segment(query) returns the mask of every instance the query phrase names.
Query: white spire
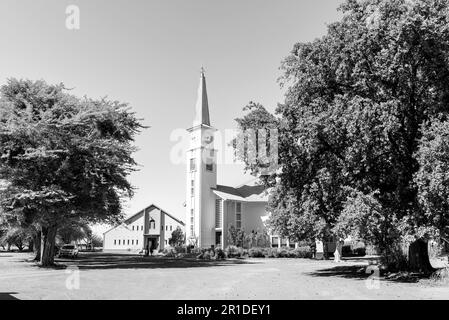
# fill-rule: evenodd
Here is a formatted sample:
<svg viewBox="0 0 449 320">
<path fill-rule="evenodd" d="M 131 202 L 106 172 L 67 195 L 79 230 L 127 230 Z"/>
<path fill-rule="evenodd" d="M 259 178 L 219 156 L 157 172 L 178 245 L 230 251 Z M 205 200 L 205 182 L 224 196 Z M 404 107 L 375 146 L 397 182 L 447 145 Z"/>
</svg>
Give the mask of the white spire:
<svg viewBox="0 0 449 320">
<path fill-rule="evenodd" d="M 194 126 L 203 124 L 209 126 L 210 126 L 210 122 L 209 113 L 207 93 L 206 87 L 206 83 L 203 66 L 201 69 L 201 73 L 197 99 L 196 106 L 195 111 L 196 109 L 196 116 L 194 122 Z"/>
</svg>

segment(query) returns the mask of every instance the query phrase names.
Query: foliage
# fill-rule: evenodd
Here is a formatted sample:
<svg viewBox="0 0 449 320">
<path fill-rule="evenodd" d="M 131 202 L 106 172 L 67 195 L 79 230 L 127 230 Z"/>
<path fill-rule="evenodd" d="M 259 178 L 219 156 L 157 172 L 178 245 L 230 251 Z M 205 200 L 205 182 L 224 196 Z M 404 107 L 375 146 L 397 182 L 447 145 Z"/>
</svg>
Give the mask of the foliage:
<svg viewBox="0 0 449 320">
<path fill-rule="evenodd" d="M 265 254 L 263 249 L 261 248 L 253 247 L 249 249 L 248 253 L 249 257 L 256 258 L 265 257 Z"/>
<path fill-rule="evenodd" d="M 241 249 L 234 245 L 230 245 L 226 247 L 225 250 L 226 257 L 230 258 L 241 257 Z"/>
<path fill-rule="evenodd" d="M 427 178 L 414 180 L 422 161 L 427 162 L 418 152 L 424 124 L 438 116 L 447 117 L 449 90 L 449 27 L 449 3 L 443 0 L 417 1 L 395 0 L 370 0 L 362 1 L 348 0 L 341 6 L 342 16 L 340 21 L 330 24 L 326 35 L 311 42 L 296 44 L 290 54 L 282 63 L 283 74 L 281 84 L 287 87 L 286 101 L 277 107 L 275 119 L 269 124 L 277 126 L 279 132 L 278 153 L 279 170 L 261 179 L 268 187 L 272 187 L 269 201 L 270 227 L 282 236 L 296 241 L 309 238 L 331 239 L 335 233 L 356 232 L 370 240 L 387 256 L 398 256 L 398 243 L 408 236 L 419 238 L 442 226 L 445 218 L 441 220 L 432 214 L 422 212 L 434 206 L 437 210 L 442 204 L 426 198 L 424 191 Z M 267 120 L 257 122 L 257 113 L 251 111 L 238 124 L 247 119 L 252 119 L 250 126 L 261 127 Z M 255 175 L 263 168 L 253 168 L 249 162 L 245 164 Z M 443 176 L 435 171 L 436 178 Z"/>
<path fill-rule="evenodd" d="M 4 214 L 18 217 L 21 221 L 37 223 L 41 227 L 44 238 L 43 258 L 42 265 L 49 265 L 53 263 L 53 254 L 56 231 L 66 219 L 82 219 L 92 222 L 115 222 L 122 218 L 121 199 L 132 196 L 134 190 L 126 178 L 133 171 L 136 164 L 131 155 L 136 150 L 132 143 L 135 135 L 142 127 L 134 114 L 130 112 L 127 105 L 116 101 L 85 99 L 81 99 L 69 94 L 62 84 L 56 85 L 49 85 L 43 81 L 37 81 L 9 79 L 6 85 L 1 87 L 0 114 L 0 176 L 8 182 L 7 188 L 2 194 L 1 205 Z"/>
<path fill-rule="evenodd" d="M 416 218 L 415 228 L 424 236 L 435 237 L 440 237 L 449 242 L 449 121 L 442 121 L 438 119 L 434 119 L 429 126 L 424 126 L 423 133 L 416 156 L 419 164 L 419 169 L 415 176 L 415 182 L 418 188 L 418 199 L 423 209 L 423 214 Z"/>
<path fill-rule="evenodd" d="M 13 246 L 12 245 L 16 246 L 19 251 L 22 251 L 26 245 L 28 245 L 32 240 L 32 231 L 33 230 L 19 227 L 13 227 L 8 229 L 7 229 L 0 238 L 0 243 L 9 247 Z"/>
<path fill-rule="evenodd" d="M 271 258 L 312 258 L 312 251 L 310 246 L 301 246 L 303 247 L 293 248 L 286 247 L 278 248 L 254 248 L 253 256 Z"/>
<path fill-rule="evenodd" d="M 172 246 L 180 246 L 184 244 L 185 242 L 185 236 L 180 227 L 179 226 L 172 232 L 171 237 L 169 240 L 169 244 Z"/>
<path fill-rule="evenodd" d="M 228 230 L 228 242 L 230 245 L 234 245 L 238 247 L 243 247 L 243 246 L 245 242 L 245 232 L 242 227 L 242 229 L 238 229 L 231 225 Z"/>
</svg>

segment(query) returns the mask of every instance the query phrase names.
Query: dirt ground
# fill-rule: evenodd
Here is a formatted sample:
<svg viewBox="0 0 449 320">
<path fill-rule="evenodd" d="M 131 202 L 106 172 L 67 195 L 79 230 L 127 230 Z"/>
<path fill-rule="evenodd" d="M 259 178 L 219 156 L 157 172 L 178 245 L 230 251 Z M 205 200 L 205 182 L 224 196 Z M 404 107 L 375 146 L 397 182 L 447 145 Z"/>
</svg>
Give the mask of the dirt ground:
<svg viewBox="0 0 449 320">
<path fill-rule="evenodd" d="M 337 264 L 332 261 L 318 261 L 306 259 L 252 259 L 217 261 L 200 261 L 185 259 L 172 259 L 157 257 L 144 257 L 122 254 L 94 253 L 81 253 L 78 259 L 56 260 L 66 269 L 42 269 L 27 261 L 32 255 L 25 253 L 1 253 L 0 254 L 0 299 L 237 299 L 449 299 L 449 286 L 433 285 L 429 282 L 407 283 L 386 280 L 367 274 L 363 271 L 370 259 L 349 259 Z"/>
</svg>

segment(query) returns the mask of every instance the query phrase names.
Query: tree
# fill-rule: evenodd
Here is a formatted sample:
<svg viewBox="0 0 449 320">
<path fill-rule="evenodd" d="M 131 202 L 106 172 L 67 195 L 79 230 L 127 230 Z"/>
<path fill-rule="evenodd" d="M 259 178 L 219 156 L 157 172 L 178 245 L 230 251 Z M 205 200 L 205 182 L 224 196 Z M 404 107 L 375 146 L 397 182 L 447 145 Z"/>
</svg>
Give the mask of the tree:
<svg viewBox="0 0 449 320">
<path fill-rule="evenodd" d="M 62 243 L 67 244 L 73 242 L 77 242 L 85 239 L 90 237 L 92 233 L 91 229 L 86 221 L 77 219 L 72 219 L 74 220 L 69 220 L 62 223 L 58 230 L 57 236 L 59 237 Z"/>
<path fill-rule="evenodd" d="M 420 218 L 419 222 L 413 225 L 415 232 L 408 232 L 413 236 L 417 236 L 420 238 L 426 238 L 441 239 L 447 249 L 449 242 L 449 122 L 445 116 L 445 120 L 438 119 L 434 119 L 423 127 L 423 133 L 416 156 L 419 164 L 419 169 L 414 178 L 416 184 L 418 189 L 418 199 L 423 209 L 423 214 Z"/>
<path fill-rule="evenodd" d="M 92 234 L 91 239 L 90 237 L 90 242 L 92 249 L 93 249 L 104 246 L 103 245 L 103 238 L 100 236 L 96 234 Z"/>
<path fill-rule="evenodd" d="M 331 239 L 339 232 L 349 229 L 343 227 L 345 217 L 354 221 L 366 222 L 372 213 L 377 217 L 368 223 L 355 226 L 372 228 L 362 234 L 376 236 L 372 239 L 380 248 L 387 261 L 394 260 L 400 243 L 413 235 L 415 243 L 410 248 L 409 256 L 417 257 L 420 262 L 409 264 L 410 269 L 422 270 L 430 265 L 423 250 L 413 251 L 418 247 L 422 248 L 427 239 L 413 227 L 427 224 L 414 179 L 420 165 L 416 157 L 422 132 L 422 125 L 439 115 L 447 116 L 449 109 L 449 64 L 446 58 L 449 53 L 449 4 L 445 1 L 368 0 L 364 1 L 348 0 L 339 8 L 343 13 L 342 20 L 329 25 L 327 34 L 313 42 L 296 44 L 290 54 L 282 63 L 283 75 L 281 84 L 288 87 L 285 102 L 276 109 L 276 121 L 279 133 L 278 171 L 262 179 L 271 189 L 269 208 L 271 212 L 270 225 L 282 235 L 296 241 L 315 236 Z M 362 205 L 362 210 L 353 210 L 355 205 Z M 258 118 L 251 113 L 247 117 Z"/>
<path fill-rule="evenodd" d="M 16 246 L 19 251 L 23 251 L 25 247 L 32 239 L 32 235 L 29 230 L 23 228 L 17 227 L 13 227 L 6 230 L 6 232 L 0 237 L 0 242 L 6 244 L 9 249 L 12 245 Z"/>
<path fill-rule="evenodd" d="M 125 104 L 114 101 L 79 98 L 69 94 L 63 84 L 52 85 L 39 81 L 9 79 L 6 85 L 1 87 L 0 112 L 0 177 L 8 182 L 7 190 L 2 193 L 1 206 L 5 214 L 18 217 L 23 220 L 35 223 L 40 227 L 42 242 L 41 249 L 41 266 L 48 266 L 54 264 L 54 249 L 57 230 L 68 219 L 84 219 L 92 223 L 99 222 L 113 223 L 122 218 L 121 201 L 124 197 L 132 197 L 133 189 L 126 177 L 134 170 L 136 164 L 131 155 L 136 149 L 132 144 L 135 135 L 142 127 L 138 120 Z"/>
<path fill-rule="evenodd" d="M 169 240 L 169 244 L 172 246 L 181 246 L 184 242 L 185 244 L 185 236 L 180 227 L 179 226 L 172 232 L 171 237 Z"/>
</svg>

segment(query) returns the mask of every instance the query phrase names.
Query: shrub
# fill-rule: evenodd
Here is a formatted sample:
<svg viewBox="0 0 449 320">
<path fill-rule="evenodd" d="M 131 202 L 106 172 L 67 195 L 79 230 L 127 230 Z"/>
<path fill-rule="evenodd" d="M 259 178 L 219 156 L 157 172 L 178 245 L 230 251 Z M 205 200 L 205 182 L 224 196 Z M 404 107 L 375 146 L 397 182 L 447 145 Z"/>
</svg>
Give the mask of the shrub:
<svg viewBox="0 0 449 320">
<path fill-rule="evenodd" d="M 264 258 L 265 256 L 264 250 L 261 248 L 254 247 L 254 248 L 249 249 L 248 254 L 249 257 L 256 258 Z"/>
<path fill-rule="evenodd" d="M 343 245 L 342 250 L 342 256 L 344 256 L 348 257 L 353 255 L 353 251 L 351 247 L 351 245 Z"/>
<path fill-rule="evenodd" d="M 362 247 L 358 247 L 360 248 L 355 248 L 354 251 L 353 251 L 356 256 L 365 256 L 366 254 L 366 249 Z"/>
<path fill-rule="evenodd" d="M 231 245 L 227 247 L 226 246 L 225 252 L 227 257 L 230 258 L 240 257 L 239 248 L 237 246 Z"/>
<path fill-rule="evenodd" d="M 283 249 L 278 250 L 279 256 L 281 258 L 287 258 L 289 257 L 289 253 L 287 249 L 283 248 Z"/>
<path fill-rule="evenodd" d="M 176 253 L 176 252 L 175 248 L 171 247 L 165 247 L 162 252 L 165 257 L 175 257 Z"/>
<path fill-rule="evenodd" d="M 225 253 L 221 248 L 216 248 L 214 254 L 215 252 L 214 258 L 215 256 L 215 260 L 224 260 L 226 258 Z"/>
<path fill-rule="evenodd" d="M 307 246 L 300 246 L 293 250 L 294 256 L 297 258 L 312 258 L 312 252 L 311 247 L 306 245 Z"/>
</svg>

